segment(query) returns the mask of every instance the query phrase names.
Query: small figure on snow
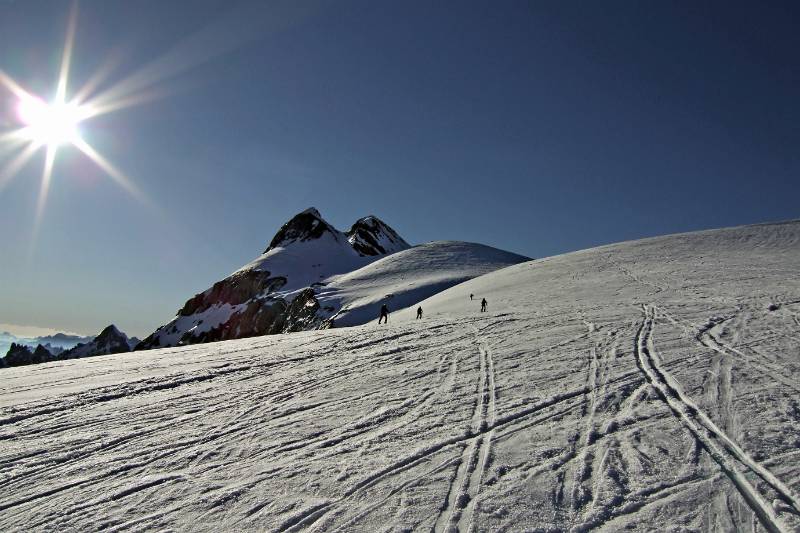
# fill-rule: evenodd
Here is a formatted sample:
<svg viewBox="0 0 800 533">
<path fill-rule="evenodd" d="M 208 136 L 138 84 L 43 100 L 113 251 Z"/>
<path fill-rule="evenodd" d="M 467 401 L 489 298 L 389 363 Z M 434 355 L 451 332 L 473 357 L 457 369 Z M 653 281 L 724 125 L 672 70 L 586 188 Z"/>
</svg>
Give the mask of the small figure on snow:
<svg viewBox="0 0 800 533">
<path fill-rule="evenodd" d="M 380 312 L 379 323 L 380 325 L 382 320 L 386 322 L 388 325 L 388 318 L 389 310 L 387 305 L 383 304 L 381 307 Z"/>
<path fill-rule="evenodd" d="M 474 294 L 471 293 L 470 296 L 470 300 L 472 301 L 474 297 Z"/>
<path fill-rule="evenodd" d="M 420 305 L 417 310 L 416 320 L 417 319 L 422 319 L 423 313 L 422 307 Z"/>
<path fill-rule="evenodd" d="M 487 310 L 487 306 L 488 304 L 486 299 L 484 297 L 481 302 L 481 312 L 486 312 Z"/>
</svg>

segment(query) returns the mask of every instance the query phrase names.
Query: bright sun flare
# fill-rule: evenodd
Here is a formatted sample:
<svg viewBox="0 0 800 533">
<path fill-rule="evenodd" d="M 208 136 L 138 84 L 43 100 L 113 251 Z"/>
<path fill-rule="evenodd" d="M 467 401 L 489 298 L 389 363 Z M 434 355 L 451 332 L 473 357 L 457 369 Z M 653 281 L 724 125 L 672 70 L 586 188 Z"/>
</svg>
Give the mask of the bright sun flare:
<svg viewBox="0 0 800 533">
<path fill-rule="evenodd" d="M 77 3 L 73 3 L 68 22 L 67 34 L 54 98 L 48 101 L 30 92 L 0 68 L 0 89 L 4 88 L 12 95 L 16 113 L 15 120 L 21 127 L 0 132 L 0 142 L 14 148 L 23 146 L 0 171 L 0 192 L 40 149 L 44 148 L 45 154 L 33 233 L 33 243 L 45 207 L 51 180 L 59 149 L 70 147 L 76 148 L 130 194 L 147 204 L 147 200 L 126 176 L 89 144 L 81 133 L 80 124 L 87 119 L 139 103 L 144 100 L 131 93 L 137 86 L 127 87 L 122 83 L 90 98 L 109 71 L 100 70 L 79 90 L 69 99 L 67 98 L 69 73 L 76 27 Z"/>
<path fill-rule="evenodd" d="M 65 144 L 74 144 L 81 141 L 78 125 L 83 119 L 87 111 L 77 104 L 62 102 L 47 103 L 36 97 L 25 97 L 18 102 L 17 110 L 19 118 L 26 127 L 23 131 L 24 136 L 35 143 L 47 146 L 52 149 Z"/>
</svg>

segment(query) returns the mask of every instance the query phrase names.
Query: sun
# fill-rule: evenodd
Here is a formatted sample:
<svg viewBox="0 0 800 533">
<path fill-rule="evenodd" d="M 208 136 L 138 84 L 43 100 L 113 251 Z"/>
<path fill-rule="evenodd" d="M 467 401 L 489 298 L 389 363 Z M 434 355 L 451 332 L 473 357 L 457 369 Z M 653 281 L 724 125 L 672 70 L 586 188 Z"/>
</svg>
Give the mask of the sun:
<svg viewBox="0 0 800 533">
<path fill-rule="evenodd" d="M 17 113 L 20 120 L 25 126 L 20 135 L 35 143 L 53 149 L 68 144 L 76 144 L 82 141 L 78 125 L 88 113 L 86 109 L 74 103 L 58 102 L 48 103 L 35 96 L 25 96 L 18 102 Z"/>
<path fill-rule="evenodd" d="M 45 150 L 44 161 L 33 229 L 33 243 L 44 211 L 58 152 L 63 149 L 75 148 L 99 167 L 114 181 L 134 197 L 148 205 L 148 200 L 128 178 L 89 143 L 82 134 L 81 124 L 92 118 L 144 101 L 124 85 L 111 87 L 99 95 L 92 95 L 109 71 L 100 70 L 80 89 L 68 98 L 68 85 L 73 46 L 76 32 L 77 6 L 75 1 L 70 12 L 61 63 L 53 98 L 48 100 L 29 91 L 0 68 L 0 88 L 13 97 L 12 108 L 16 108 L 16 127 L 0 132 L 0 148 L 21 148 L 0 171 L 0 192 L 41 148 Z"/>
</svg>

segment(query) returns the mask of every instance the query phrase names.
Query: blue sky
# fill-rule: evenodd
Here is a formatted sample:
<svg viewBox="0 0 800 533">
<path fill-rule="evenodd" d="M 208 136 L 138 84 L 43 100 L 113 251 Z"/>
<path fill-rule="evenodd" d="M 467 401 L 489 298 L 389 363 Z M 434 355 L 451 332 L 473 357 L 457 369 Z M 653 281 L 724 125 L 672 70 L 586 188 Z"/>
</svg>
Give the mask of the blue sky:
<svg viewBox="0 0 800 533">
<path fill-rule="evenodd" d="M 31 240 L 44 153 L 39 153 L 0 193 L 0 322 L 95 334 L 112 321 L 130 334 L 145 335 L 170 318 L 186 299 L 259 254 L 283 222 L 310 205 L 343 230 L 362 215 L 377 214 L 413 243 L 444 239 L 476 241 L 535 257 L 645 236 L 800 217 L 800 105 L 797 97 L 800 78 L 800 8 L 796 3 L 676 2 L 393 2 L 357 1 L 306 3 L 175 1 L 88 1 L 80 2 L 70 88 L 75 90 L 112 57 L 117 65 L 104 88 L 153 63 L 161 67 L 150 88 L 164 94 L 159 99 L 83 122 L 82 135 L 131 179 L 154 204 L 146 208 L 73 148 L 59 150 L 46 209 L 36 239 Z M 66 1 L 0 1 L 0 68 L 34 93 L 53 93 L 70 8 Z M 11 94 L 0 91 L 1 120 L 10 128 Z M 0 148 L 0 166 L 14 154 Z"/>
</svg>

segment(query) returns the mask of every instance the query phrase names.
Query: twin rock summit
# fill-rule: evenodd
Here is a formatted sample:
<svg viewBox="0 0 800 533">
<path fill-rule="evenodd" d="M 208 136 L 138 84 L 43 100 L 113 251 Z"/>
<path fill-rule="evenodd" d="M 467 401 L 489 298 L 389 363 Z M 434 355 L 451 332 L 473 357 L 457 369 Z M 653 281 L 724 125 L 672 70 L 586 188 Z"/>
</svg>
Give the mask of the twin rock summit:
<svg viewBox="0 0 800 533">
<path fill-rule="evenodd" d="M 281 227 L 262 255 L 206 290 L 190 298 L 170 321 L 158 328 L 135 347 L 139 350 L 315 329 L 363 324 L 375 318 L 381 305 L 385 303 L 394 311 L 411 306 L 449 287 L 494 270 L 529 260 L 529 258 L 478 244 L 453 241 L 437 241 L 411 247 L 394 229 L 373 215 L 361 218 L 346 232 L 340 231 L 324 220 L 317 209 L 311 208 L 296 215 Z"/>
</svg>

